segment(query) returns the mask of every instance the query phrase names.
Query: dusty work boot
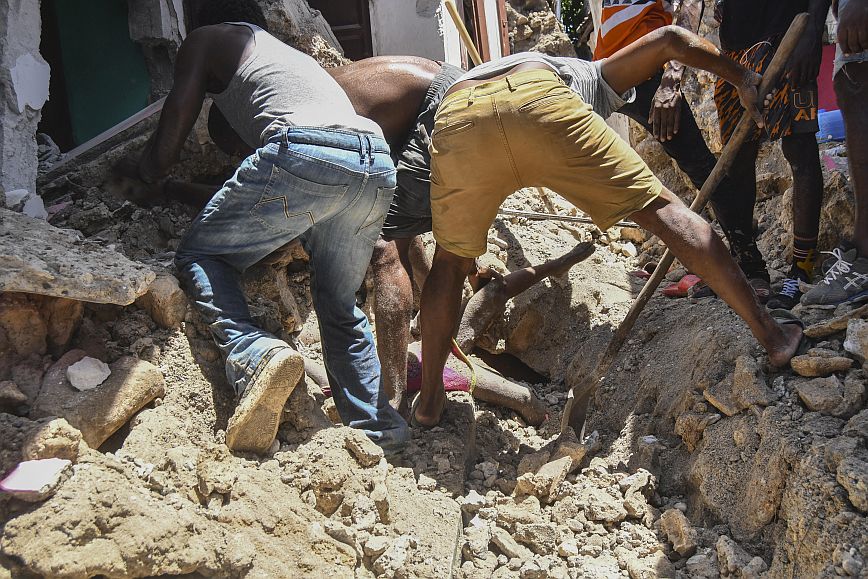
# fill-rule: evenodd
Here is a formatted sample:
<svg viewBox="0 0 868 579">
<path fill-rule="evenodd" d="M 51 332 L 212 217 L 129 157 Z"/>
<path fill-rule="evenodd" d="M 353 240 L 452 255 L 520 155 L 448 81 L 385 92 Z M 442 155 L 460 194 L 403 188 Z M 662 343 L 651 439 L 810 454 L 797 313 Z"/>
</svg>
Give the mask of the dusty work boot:
<svg viewBox="0 0 868 579">
<path fill-rule="evenodd" d="M 823 280 L 803 296 L 801 301 L 803 305 L 833 306 L 844 302 L 852 302 L 868 300 L 868 257 L 857 257 L 854 252 L 852 259 L 846 254 L 838 252 L 838 260 L 830 267 Z"/>
<path fill-rule="evenodd" d="M 232 417 L 229 419 L 226 434 L 226 444 L 232 451 L 251 452 L 261 454 L 267 451 L 275 439 L 284 405 L 303 374 L 305 364 L 302 357 L 296 350 L 287 347 L 274 349 L 245 390 Z"/>
</svg>

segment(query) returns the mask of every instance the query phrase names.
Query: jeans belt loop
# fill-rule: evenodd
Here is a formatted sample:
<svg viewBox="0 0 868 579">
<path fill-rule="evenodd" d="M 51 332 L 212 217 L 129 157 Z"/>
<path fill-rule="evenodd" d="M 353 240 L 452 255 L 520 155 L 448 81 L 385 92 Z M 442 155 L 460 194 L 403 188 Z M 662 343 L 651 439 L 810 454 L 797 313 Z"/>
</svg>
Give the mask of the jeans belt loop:
<svg viewBox="0 0 868 579">
<path fill-rule="evenodd" d="M 474 101 L 475 90 L 476 86 L 472 86 L 471 88 L 470 86 L 470 91 L 468 97 L 468 106 L 472 105 Z"/>
<path fill-rule="evenodd" d="M 510 92 L 514 92 L 516 89 L 511 80 L 510 81 L 510 76 L 506 76 L 504 79 L 510 91 Z"/>
<path fill-rule="evenodd" d="M 374 162 L 373 151 L 373 144 L 370 135 L 366 134 L 365 137 L 367 148 L 368 162 L 369 166 L 373 166 Z"/>
<path fill-rule="evenodd" d="M 357 136 L 359 141 L 359 145 L 360 165 L 364 167 L 365 161 L 365 145 L 362 133 L 358 133 Z"/>
<path fill-rule="evenodd" d="M 288 133 L 290 129 L 290 127 L 286 127 L 282 132 L 283 139 L 282 139 L 284 147 L 284 150 L 288 150 L 289 146 L 289 142 Z"/>
</svg>

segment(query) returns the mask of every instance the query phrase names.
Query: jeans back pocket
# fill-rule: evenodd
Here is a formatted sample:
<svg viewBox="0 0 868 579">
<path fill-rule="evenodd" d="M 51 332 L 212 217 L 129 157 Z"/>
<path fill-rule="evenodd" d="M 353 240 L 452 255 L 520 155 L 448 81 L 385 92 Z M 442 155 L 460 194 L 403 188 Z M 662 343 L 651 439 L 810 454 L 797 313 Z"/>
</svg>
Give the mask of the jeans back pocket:
<svg viewBox="0 0 868 579">
<path fill-rule="evenodd" d="M 272 168 L 271 175 L 259 201 L 251 208 L 251 214 L 268 227 L 281 231 L 292 229 L 299 234 L 320 220 L 330 215 L 340 204 L 348 190 L 349 185 L 321 184 L 295 175 L 275 164 Z"/>
</svg>

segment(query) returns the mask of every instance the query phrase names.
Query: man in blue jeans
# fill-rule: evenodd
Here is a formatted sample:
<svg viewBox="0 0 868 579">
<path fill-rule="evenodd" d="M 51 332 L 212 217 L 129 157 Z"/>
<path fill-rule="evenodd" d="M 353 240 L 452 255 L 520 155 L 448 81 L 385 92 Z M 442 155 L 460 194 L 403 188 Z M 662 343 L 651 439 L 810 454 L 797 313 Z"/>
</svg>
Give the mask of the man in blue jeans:
<svg viewBox="0 0 868 579">
<path fill-rule="evenodd" d="M 356 306 L 355 290 L 360 286 L 394 192 L 396 171 L 379 125 L 356 114 L 345 92 L 312 58 L 284 44 L 266 32 L 263 14 L 253 0 L 220 0 L 207 3 L 197 19 L 201 27 L 188 34 L 177 55 L 173 88 L 166 100 L 158 127 L 138 164 L 138 178 L 152 184 L 175 162 L 208 93 L 234 130 L 254 151 L 195 219 L 176 253 L 176 268 L 225 357 L 226 377 L 241 399 L 227 426 L 226 443 L 233 450 L 263 453 L 273 444 L 284 403 L 303 374 L 303 358 L 284 342 L 254 325 L 238 279 L 244 270 L 293 239 L 300 238 L 311 257 L 311 289 L 320 327 L 325 363 L 338 411 L 345 425 L 361 429 L 384 449 L 401 446 L 409 437 L 408 425 L 389 404 L 381 385 L 381 371 L 367 318 Z"/>
</svg>

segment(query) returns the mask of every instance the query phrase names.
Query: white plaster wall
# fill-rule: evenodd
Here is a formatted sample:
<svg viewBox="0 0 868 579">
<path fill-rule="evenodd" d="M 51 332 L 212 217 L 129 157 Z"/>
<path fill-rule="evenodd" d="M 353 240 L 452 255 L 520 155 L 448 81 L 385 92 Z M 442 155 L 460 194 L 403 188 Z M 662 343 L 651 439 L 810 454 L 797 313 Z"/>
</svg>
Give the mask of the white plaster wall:
<svg viewBox="0 0 868 579">
<path fill-rule="evenodd" d="M 41 109 L 48 96 L 49 67 L 39 53 L 41 26 L 39 2 L 15 0 L 0 0 L 0 78 L 0 170 L 0 192 L 10 192 L 23 190 L 35 195 L 35 185 L 37 166 L 37 148 L 35 137 Z"/>
<path fill-rule="evenodd" d="M 440 33 L 439 14 L 443 5 L 437 0 L 370 0 L 369 3 L 374 55 L 407 55 L 427 57 L 436 60 L 443 60 L 445 56 L 444 40 Z"/>
</svg>

